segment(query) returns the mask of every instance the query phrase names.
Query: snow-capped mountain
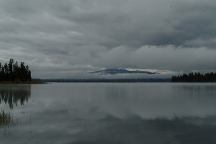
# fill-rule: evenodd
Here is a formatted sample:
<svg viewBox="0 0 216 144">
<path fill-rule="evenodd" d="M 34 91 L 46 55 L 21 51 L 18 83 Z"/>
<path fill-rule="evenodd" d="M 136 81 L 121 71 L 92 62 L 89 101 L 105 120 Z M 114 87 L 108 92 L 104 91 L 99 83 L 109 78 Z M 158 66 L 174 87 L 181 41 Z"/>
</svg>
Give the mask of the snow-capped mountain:
<svg viewBox="0 0 216 144">
<path fill-rule="evenodd" d="M 76 70 L 68 71 L 68 73 L 64 73 L 65 77 L 66 75 L 70 75 L 64 78 L 79 79 L 141 79 L 162 78 L 171 78 L 171 76 L 175 74 L 173 73 L 175 72 L 167 70 L 149 69 L 144 69 L 138 68 L 140 69 L 134 68 L 121 68 L 123 67 L 117 68 L 106 68 L 94 67 L 90 67 L 88 66 L 87 68 L 83 69 L 84 68 Z"/>
<path fill-rule="evenodd" d="M 161 70 L 145 69 L 141 69 L 125 68 L 106 68 L 104 69 L 91 72 L 91 73 L 95 74 L 108 75 L 126 74 L 147 74 L 151 75 L 158 74 L 164 74 L 169 73 L 169 71 Z"/>
</svg>

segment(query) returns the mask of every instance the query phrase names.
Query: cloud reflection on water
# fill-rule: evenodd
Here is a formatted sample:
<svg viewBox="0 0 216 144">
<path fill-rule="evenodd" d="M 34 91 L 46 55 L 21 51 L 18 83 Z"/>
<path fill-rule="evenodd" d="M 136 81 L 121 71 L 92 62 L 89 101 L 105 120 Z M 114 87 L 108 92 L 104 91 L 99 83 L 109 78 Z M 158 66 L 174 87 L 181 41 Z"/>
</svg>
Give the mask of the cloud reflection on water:
<svg viewBox="0 0 216 144">
<path fill-rule="evenodd" d="M 27 142 L 33 144 L 41 143 L 48 144 L 139 144 L 204 144 L 202 143 L 212 144 L 216 144 L 216 96 L 216 85 L 212 84 L 144 84 L 61 84 L 33 85 L 31 92 L 31 100 L 23 107 L 14 107 L 17 120 L 23 120 L 23 123 L 8 129 L 9 134 L 4 135 L 0 135 L 1 142 L 7 144 L 12 144 L 15 140 L 17 144 L 22 144 Z M 29 123 L 25 123 L 27 118 Z"/>
<path fill-rule="evenodd" d="M 0 88 L 0 104 L 1 108 L 0 117 L 0 126 L 7 126 L 11 125 L 14 121 L 13 120 L 13 116 L 11 113 L 11 112 L 14 108 L 14 106 L 23 105 L 27 102 L 31 95 L 31 86 L 29 85 L 5 85 L 1 85 Z M 9 106 L 9 111 L 7 107 L 7 106 Z"/>
</svg>

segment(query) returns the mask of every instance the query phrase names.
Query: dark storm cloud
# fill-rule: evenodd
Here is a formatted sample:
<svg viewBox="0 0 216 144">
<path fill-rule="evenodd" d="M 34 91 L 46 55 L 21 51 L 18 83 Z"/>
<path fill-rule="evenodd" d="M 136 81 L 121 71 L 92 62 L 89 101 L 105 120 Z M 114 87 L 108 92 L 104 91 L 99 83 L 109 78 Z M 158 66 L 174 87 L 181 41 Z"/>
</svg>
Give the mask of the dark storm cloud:
<svg viewBox="0 0 216 144">
<path fill-rule="evenodd" d="M 99 67 L 126 67 L 143 68 L 166 69 L 174 70 L 178 71 L 182 70 L 207 69 L 216 69 L 214 62 L 216 59 L 215 49 L 216 39 L 216 20 L 214 17 L 216 10 L 216 2 L 212 0 L 203 1 L 199 0 L 184 0 L 180 2 L 176 0 L 159 0 L 155 1 L 149 0 L 64 0 L 0 0 L 0 57 L 3 62 L 11 57 L 28 62 L 32 68 L 34 76 L 39 77 L 45 77 L 54 75 L 53 70 L 60 74 L 69 75 L 74 72 L 79 72 L 88 69 L 92 70 Z"/>
</svg>

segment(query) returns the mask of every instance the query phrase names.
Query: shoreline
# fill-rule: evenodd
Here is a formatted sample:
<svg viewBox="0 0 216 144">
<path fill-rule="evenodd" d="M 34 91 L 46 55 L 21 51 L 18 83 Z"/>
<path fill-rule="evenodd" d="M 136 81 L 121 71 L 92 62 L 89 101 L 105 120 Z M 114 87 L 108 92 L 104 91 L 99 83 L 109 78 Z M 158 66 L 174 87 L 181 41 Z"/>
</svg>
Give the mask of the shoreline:
<svg viewBox="0 0 216 144">
<path fill-rule="evenodd" d="M 5 84 L 45 84 L 47 83 L 42 80 L 38 79 L 34 79 L 31 81 L 2 81 L 1 80 L 0 85 Z"/>
</svg>

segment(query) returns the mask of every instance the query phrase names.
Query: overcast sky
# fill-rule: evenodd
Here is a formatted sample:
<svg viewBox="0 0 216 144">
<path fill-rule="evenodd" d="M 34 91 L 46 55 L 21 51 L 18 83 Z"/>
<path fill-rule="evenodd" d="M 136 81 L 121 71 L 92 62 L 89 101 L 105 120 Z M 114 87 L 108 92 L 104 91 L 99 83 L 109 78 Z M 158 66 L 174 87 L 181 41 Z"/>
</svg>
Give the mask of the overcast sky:
<svg viewBox="0 0 216 144">
<path fill-rule="evenodd" d="M 13 58 L 24 61 L 29 65 L 33 72 L 33 77 L 61 77 L 62 75 L 69 76 L 73 73 L 77 73 L 91 69 L 109 67 L 107 68 L 122 67 L 158 69 L 177 71 L 208 70 L 216 70 L 216 1 L 214 0 L 114 0 L 0 0 L 0 61 L 4 61 Z"/>
</svg>

